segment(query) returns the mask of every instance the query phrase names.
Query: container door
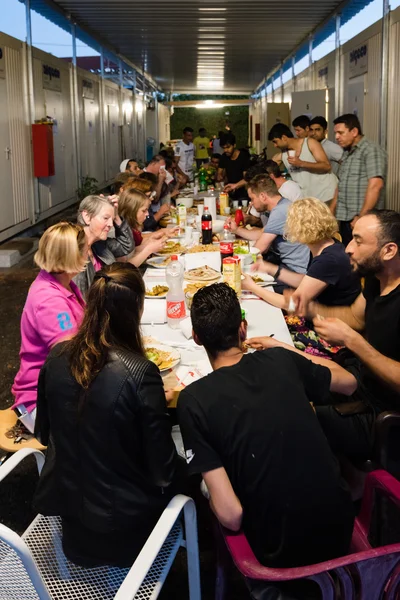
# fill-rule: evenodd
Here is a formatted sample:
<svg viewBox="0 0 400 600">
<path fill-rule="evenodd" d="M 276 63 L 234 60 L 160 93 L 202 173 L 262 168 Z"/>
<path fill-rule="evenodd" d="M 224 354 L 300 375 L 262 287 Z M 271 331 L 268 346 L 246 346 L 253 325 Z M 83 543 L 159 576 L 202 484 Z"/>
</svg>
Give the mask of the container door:
<svg viewBox="0 0 400 600">
<path fill-rule="evenodd" d="M 98 124 L 98 107 L 93 99 L 83 98 L 84 118 L 84 140 L 85 156 L 82 156 L 82 161 L 83 175 L 96 178 L 100 183 L 103 179 L 102 166 L 102 157 L 101 148 L 98 143 L 98 137 L 99 133 Z"/>
<path fill-rule="evenodd" d="M 45 99 L 45 103 L 46 115 L 52 118 L 54 123 L 53 127 L 54 149 L 55 175 L 49 179 L 51 198 L 51 206 L 53 206 L 67 200 L 66 171 L 65 167 L 66 153 L 65 126 L 63 116 L 63 108 L 61 92 L 44 89 Z"/>
<path fill-rule="evenodd" d="M 107 171 L 109 180 L 114 179 L 119 172 L 119 165 L 121 161 L 119 147 L 120 149 L 119 132 L 119 111 L 117 105 L 108 105 L 107 122 L 107 131 L 108 135 L 107 146 Z"/>
<path fill-rule="evenodd" d="M 0 78 L 0 104 L 1 108 L 0 113 L 0 171 L 1 193 L 3 199 L 2 204 L 2 208 L 0 212 L 0 231 L 14 225 L 14 206 L 12 184 L 11 161 L 11 153 L 13 150 L 11 147 L 6 87 L 6 79 Z M 14 150 L 17 151 L 16 147 Z"/>
<path fill-rule="evenodd" d="M 363 126 L 364 106 L 365 85 L 364 78 L 364 74 L 362 76 L 349 80 L 347 86 L 347 108 L 346 112 L 354 114 L 358 117 L 362 127 Z"/>
</svg>

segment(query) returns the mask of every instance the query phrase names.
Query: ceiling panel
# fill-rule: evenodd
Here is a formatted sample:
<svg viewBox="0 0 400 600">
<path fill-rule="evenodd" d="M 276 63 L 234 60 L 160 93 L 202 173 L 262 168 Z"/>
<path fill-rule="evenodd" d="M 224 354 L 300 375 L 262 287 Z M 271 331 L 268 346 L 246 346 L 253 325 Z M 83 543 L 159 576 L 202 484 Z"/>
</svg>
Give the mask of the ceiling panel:
<svg viewBox="0 0 400 600">
<path fill-rule="evenodd" d="M 88 28 L 145 71 L 165 90 L 178 91 L 195 91 L 208 90 L 250 93 L 265 75 L 290 53 L 310 32 L 343 2 L 335 0 L 212 0 L 56 0 L 56 4 L 76 19 L 79 24 Z"/>
</svg>

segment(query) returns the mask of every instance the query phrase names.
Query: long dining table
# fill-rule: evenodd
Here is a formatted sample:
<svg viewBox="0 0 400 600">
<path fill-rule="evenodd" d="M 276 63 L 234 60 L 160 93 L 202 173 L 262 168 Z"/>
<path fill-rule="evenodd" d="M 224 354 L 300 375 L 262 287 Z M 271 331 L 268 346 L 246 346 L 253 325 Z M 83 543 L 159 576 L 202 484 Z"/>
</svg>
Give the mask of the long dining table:
<svg viewBox="0 0 400 600">
<path fill-rule="evenodd" d="M 212 369 L 204 348 L 197 345 L 191 336 L 188 340 L 183 331 L 188 335 L 191 330 L 190 321 L 186 322 L 185 328 L 171 329 L 166 322 L 154 322 L 163 320 L 159 318 L 152 322 L 151 314 L 166 315 L 166 300 L 158 298 L 145 298 L 145 314 L 149 315 L 142 324 L 142 331 L 143 335 L 159 342 L 177 349 L 181 357 L 179 364 L 171 371 L 163 376 L 173 387 L 174 383 L 182 389 L 185 385 L 184 381 L 188 382 L 187 376 L 189 372 L 196 378 L 207 375 Z M 250 294 L 243 292 L 240 301 L 241 306 L 246 312 L 246 318 L 248 325 L 248 337 L 269 336 L 273 335 L 276 339 L 292 345 L 292 340 L 281 310 Z M 156 285 L 166 285 L 165 269 L 156 269 L 149 266 L 144 275 L 144 281 L 147 290 Z M 176 399 L 169 403 L 170 408 L 176 406 Z M 169 387 L 167 382 L 164 387 Z M 267 288 L 273 290 L 273 287 Z M 187 314 L 189 319 L 189 310 Z"/>
</svg>

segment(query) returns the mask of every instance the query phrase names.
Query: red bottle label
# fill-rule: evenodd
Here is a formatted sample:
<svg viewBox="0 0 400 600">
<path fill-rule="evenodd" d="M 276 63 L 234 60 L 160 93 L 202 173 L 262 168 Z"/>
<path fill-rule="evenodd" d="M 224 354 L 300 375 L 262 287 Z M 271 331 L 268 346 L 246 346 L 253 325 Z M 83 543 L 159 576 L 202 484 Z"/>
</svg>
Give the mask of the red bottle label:
<svg viewBox="0 0 400 600">
<path fill-rule="evenodd" d="M 212 221 L 202 221 L 202 230 L 211 230 L 212 228 Z"/>
<path fill-rule="evenodd" d="M 178 319 L 186 317 L 185 302 L 183 301 L 176 302 L 174 301 L 169 301 L 171 302 L 167 302 L 167 317 L 171 319 Z"/>
<path fill-rule="evenodd" d="M 233 252 L 233 242 L 220 242 L 220 250 L 221 254 L 232 254 Z"/>
</svg>

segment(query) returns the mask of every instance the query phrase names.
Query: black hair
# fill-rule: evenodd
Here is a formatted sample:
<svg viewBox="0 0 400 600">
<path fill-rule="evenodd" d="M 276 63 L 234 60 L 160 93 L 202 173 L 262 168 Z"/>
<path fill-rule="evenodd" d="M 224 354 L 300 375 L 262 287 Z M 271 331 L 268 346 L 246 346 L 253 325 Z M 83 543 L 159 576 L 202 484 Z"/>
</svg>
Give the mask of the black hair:
<svg viewBox="0 0 400 600">
<path fill-rule="evenodd" d="M 325 131 L 328 127 L 328 124 L 325 118 L 321 116 L 315 116 L 310 122 L 310 126 L 315 124 L 316 125 L 320 125 Z"/>
<path fill-rule="evenodd" d="M 251 166 L 248 168 L 244 176 L 245 181 L 248 183 L 257 175 L 266 175 L 266 167 L 264 162 L 262 162 Z"/>
<path fill-rule="evenodd" d="M 226 145 L 232 145 L 232 146 L 236 144 L 236 139 L 234 134 L 230 132 L 226 132 L 221 135 L 220 140 L 220 146 L 223 147 Z"/>
<path fill-rule="evenodd" d="M 224 131 L 219 131 L 218 133 L 218 137 L 220 138 L 222 138 L 220 137 L 224 135 Z"/>
<path fill-rule="evenodd" d="M 239 329 L 242 321 L 241 308 L 235 291 L 225 283 L 217 283 L 201 289 L 194 295 L 191 308 L 191 316 L 193 331 L 207 351 L 212 357 L 216 357 L 219 353 L 238 346 L 239 342 Z"/>
<path fill-rule="evenodd" d="M 199 134 L 203 133 L 201 132 L 206 132 L 206 128 L 202 127 L 204 128 L 200 128 L 199 130 Z"/>
<path fill-rule="evenodd" d="M 221 159 L 222 155 L 218 153 L 213 153 L 211 156 L 211 158 L 214 158 Z"/>
<path fill-rule="evenodd" d="M 281 123 L 278 123 L 273 126 L 269 132 L 268 136 L 268 140 L 271 141 L 276 138 L 282 139 L 284 135 L 289 138 L 293 138 L 294 136 L 292 132 L 289 127 L 285 124 Z"/>
<path fill-rule="evenodd" d="M 396 211 L 387 209 L 375 209 L 368 212 L 367 215 L 372 215 L 376 217 L 379 222 L 380 227 L 380 231 L 378 235 L 379 240 L 382 246 L 388 243 L 393 242 L 398 246 L 400 255 L 400 213 Z"/>
<path fill-rule="evenodd" d="M 347 129 L 351 130 L 355 128 L 357 128 L 360 136 L 362 136 L 362 130 L 360 122 L 357 116 L 351 113 L 349 113 L 338 117 L 333 121 L 334 125 L 340 124 L 344 124 L 345 125 Z"/>
<path fill-rule="evenodd" d="M 295 127 L 301 127 L 301 128 L 305 129 L 310 126 L 310 120 L 308 116 L 304 115 L 301 115 L 297 117 L 292 121 L 292 126 Z"/>
<path fill-rule="evenodd" d="M 274 161 L 270 159 L 265 162 L 265 168 L 266 172 L 270 175 L 274 175 L 274 177 L 281 177 L 282 173 L 280 169 L 280 166 Z"/>
<path fill-rule="evenodd" d="M 193 128 L 189 127 L 185 127 L 183 130 L 184 135 L 186 133 L 192 133 L 194 132 Z"/>
<path fill-rule="evenodd" d="M 145 171 L 139 175 L 139 178 L 144 179 L 151 182 L 154 186 L 155 185 L 158 183 L 158 178 L 155 174 L 148 172 Z"/>
</svg>

